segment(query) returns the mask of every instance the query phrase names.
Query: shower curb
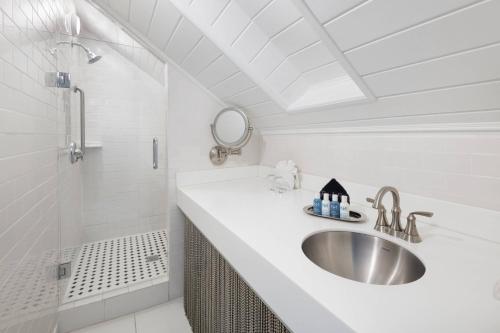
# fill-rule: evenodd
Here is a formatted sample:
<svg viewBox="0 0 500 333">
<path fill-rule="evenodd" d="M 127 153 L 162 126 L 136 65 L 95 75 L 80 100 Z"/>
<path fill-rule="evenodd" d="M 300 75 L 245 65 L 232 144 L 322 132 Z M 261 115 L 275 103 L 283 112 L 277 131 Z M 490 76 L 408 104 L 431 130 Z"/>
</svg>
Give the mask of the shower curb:
<svg viewBox="0 0 500 333">
<path fill-rule="evenodd" d="M 61 306 L 59 309 L 58 333 L 66 333 L 89 326 L 105 321 L 133 313 L 164 303 L 168 302 L 168 290 L 169 282 L 161 278 L 155 282 L 154 280 L 152 285 L 131 291 L 127 291 L 122 294 L 106 297 L 105 293 L 101 299 L 91 298 L 88 300 L 83 300 Z"/>
</svg>

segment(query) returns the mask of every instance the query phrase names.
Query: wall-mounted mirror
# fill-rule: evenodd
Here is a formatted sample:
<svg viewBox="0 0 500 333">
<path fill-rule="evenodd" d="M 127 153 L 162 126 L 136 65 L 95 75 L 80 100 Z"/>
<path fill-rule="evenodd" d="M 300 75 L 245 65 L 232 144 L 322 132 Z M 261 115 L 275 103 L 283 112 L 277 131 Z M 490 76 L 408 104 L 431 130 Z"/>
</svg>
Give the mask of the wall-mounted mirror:
<svg viewBox="0 0 500 333">
<path fill-rule="evenodd" d="M 213 147 L 210 152 L 209 157 L 213 164 L 218 165 L 223 164 L 227 159 L 229 155 L 237 154 L 237 155 L 241 154 L 241 148 L 247 144 L 251 136 L 253 128 L 250 124 L 249 119 L 243 111 L 236 108 L 229 107 L 224 109 L 219 112 L 210 126 L 214 139 L 218 145 Z"/>
</svg>

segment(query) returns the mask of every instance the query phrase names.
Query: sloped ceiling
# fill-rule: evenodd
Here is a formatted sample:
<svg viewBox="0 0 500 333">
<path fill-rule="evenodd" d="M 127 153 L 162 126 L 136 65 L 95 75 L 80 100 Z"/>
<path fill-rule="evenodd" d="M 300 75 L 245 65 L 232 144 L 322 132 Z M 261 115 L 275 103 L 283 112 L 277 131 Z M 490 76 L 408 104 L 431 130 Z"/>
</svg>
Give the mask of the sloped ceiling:
<svg viewBox="0 0 500 333">
<path fill-rule="evenodd" d="M 297 111 L 368 99 L 373 97 L 357 74 L 347 62 L 306 6 L 298 6 L 289 0 L 266 0 L 262 1 L 232 0 L 197 0 L 193 1 L 173 0 L 122 1 L 96 0 L 96 5 L 126 26 L 132 28 L 140 38 L 150 44 L 188 72 L 216 95 L 227 103 L 236 105 L 251 111 L 272 109 L 276 112 Z"/>
<path fill-rule="evenodd" d="M 141 45 L 115 23 L 87 2 L 82 0 L 76 0 L 75 7 L 81 20 L 82 30 L 78 37 L 80 40 L 85 39 L 98 40 L 106 43 L 139 68 L 163 85 L 165 78 L 165 63 L 154 55 Z M 75 10 L 68 10 L 67 13 L 73 13 Z M 68 35 L 66 39 L 72 39 Z"/>
<path fill-rule="evenodd" d="M 273 127 L 325 122 L 364 120 L 385 117 L 458 113 L 465 119 L 475 119 L 463 113 L 489 116 L 500 109 L 500 11 L 500 0 L 203 0 L 93 0 L 104 12 L 132 30 L 147 44 L 182 67 L 206 87 L 226 102 L 245 108 L 259 125 Z M 364 104 L 347 105 L 358 100 L 367 100 Z M 300 110 L 315 111 L 306 113 L 293 113 Z"/>
</svg>

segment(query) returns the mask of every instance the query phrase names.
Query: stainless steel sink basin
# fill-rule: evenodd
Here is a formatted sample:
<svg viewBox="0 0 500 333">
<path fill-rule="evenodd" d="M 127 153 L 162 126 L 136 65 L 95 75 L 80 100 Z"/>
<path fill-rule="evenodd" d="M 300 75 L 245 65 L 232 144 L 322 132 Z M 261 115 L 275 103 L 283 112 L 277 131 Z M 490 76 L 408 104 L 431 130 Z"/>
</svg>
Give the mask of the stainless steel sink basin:
<svg viewBox="0 0 500 333">
<path fill-rule="evenodd" d="M 384 285 L 394 285 L 410 283 L 417 280 L 425 274 L 425 267 L 421 260 L 405 248 L 379 237 L 360 233 L 345 231 L 327 231 L 312 235 L 305 240 L 302 245 L 303 252 L 314 263 L 324 269 L 336 275 L 349 279 L 369 284 Z"/>
</svg>

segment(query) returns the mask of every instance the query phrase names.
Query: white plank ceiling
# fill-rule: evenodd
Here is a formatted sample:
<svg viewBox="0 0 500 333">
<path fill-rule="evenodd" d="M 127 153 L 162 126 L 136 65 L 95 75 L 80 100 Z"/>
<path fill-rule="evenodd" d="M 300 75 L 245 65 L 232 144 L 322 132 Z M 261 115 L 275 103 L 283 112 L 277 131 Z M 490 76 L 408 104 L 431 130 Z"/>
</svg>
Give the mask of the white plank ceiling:
<svg viewBox="0 0 500 333">
<path fill-rule="evenodd" d="M 137 42 L 137 41 L 124 31 L 116 24 L 102 13 L 86 2 L 81 0 L 74 1 L 74 3 L 82 23 L 83 28 L 78 38 L 94 40 L 97 39 L 104 42 L 109 46 L 113 48 L 135 65 L 162 84 L 164 84 L 165 76 L 165 63 Z"/>
<path fill-rule="evenodd" d="M 213 93 L 227 103 L 236 105 L 252 112 L 254 107 L 260 108 L 264 105 L 272 105 L 273 110 L 281 112 L 292 111 L 366 99 L 365 94 L 351 79 L 355 72 L 348 73 L 316 30 L 320 25 L 307 19 L 302 11 L 291 0 L 261 0 L 257 1 L 239 0 L 94 0 L 96 4 L 106 13 L 131 28 L 143 40 L 147 41 L 194 77 Z"/>
<path fill-rule="evenodd" d="M 421 114 L 460 112 L 500 111 L 499 85 L 500 81 L 500 0 L 207 0 L 94 0 L 104 11 L 132 29 L 141 38 L 180 66 L 226 103 L 245 108 L 262 127 L 296 126 L 314 122 L 363 119 L 407 115 L 408 110 Z M 473 91 L 489 103 L 482 103 L 476 94 L 470 97 L 478 103 L 467 108 L 462 97 Z M 342 103 L 367 99 L 368 103 L 350 106 Z M 408 106 L 405 101 L 416 103 L 423 109 L 415 110 L 415 105 Z M 317 111 L 307 114 L 292 112 L 299 110 Z M 498 97 L 489 96 L 494 90 Z M 313 114 L 319 118 L 311 120 Z"/>
</svg>

